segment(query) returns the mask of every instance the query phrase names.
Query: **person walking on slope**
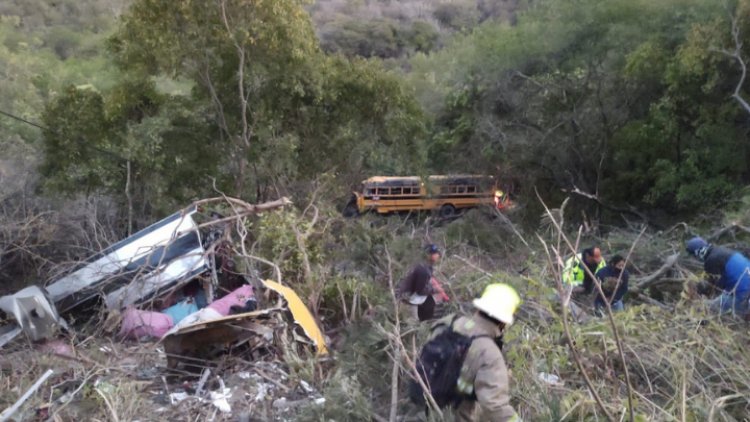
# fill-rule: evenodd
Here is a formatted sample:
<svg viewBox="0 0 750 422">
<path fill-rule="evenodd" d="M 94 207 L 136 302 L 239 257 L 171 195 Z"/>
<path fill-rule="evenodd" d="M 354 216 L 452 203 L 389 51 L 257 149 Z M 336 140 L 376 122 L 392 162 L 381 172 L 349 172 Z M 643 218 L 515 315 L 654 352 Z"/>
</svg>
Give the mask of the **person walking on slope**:
<svg viewBox="0 0 750 422">
<path fill-rule="evenodd" d="M 396 297 L 401 300 L 408 311 L 407 314 L 415 320 L 423 321 L 433 319 L 435 311 L 435 304 L 442 301 L 446 302 L 450 300 L 449 296 L 445 292 L 440 284 L 433 276 L 434 267 L 439 261 L 442 254 L 438 246 L 432 244 L 425 247 L 426 257 L 426 261 L 415 266 L 411 272 L 406 276 L 399 285 L 396 292 Z"/>
<path fill-rule="evenodd" d="M 620 311 L 624 310 L 623 299 L 628 290 L 629 273 L 625 268 L 625 259 L 619 255 L 614 255 L 606 266 L 598 271 L 596 275 L 601 284 L 602 290 L 606 297 L 602 297 L 598 292 L 594 301 L 596 312 L 601 313 L 602 309 L 606 307 L 605 300 L 609 301 L 612 311 Z"/>
<path fill-rule="evenodd" d="M 418 371 L 425 385 L 429 386 L 433 398 L 438 406 L 444 407 L 450 405 L 456 408 L 456 420 L 460 422 L 515 422 L 521 420 L 510 403 L 509 375 L 502 353 L 502 338 L 505 328 L 513 323 L 515 313 L 522 302 L 518 294 L 510 285 L 498 283 L 488 285 L 480 298 L 472 301 L 476 312 L 470 316 L 448 316 L 434 323 L 430 338 L 423 348 L 418 361 Z M 420 404 L 424 403 L 424 393 L 419 383 L 413 381 L 410 388 L 410 395 L 413 401 Z"/>
<path fill-rule="evenodd" d="M 686 247 L 687 252 L 703 262 L 706 273 L 721 277 L 717 280 L 711 280 L 712 284 L 724 291 L 719 297 L 709 302 L 709 308 L 716 312 L 723 314 L 732 312 L 740 316 L 747 316 L 749 309 L 748 301 L 750 297 L 750 260 L 740 252 L 725 247 L 712 245 L 700 237 L 694 237 L 687 242 Z"/>
</svg>

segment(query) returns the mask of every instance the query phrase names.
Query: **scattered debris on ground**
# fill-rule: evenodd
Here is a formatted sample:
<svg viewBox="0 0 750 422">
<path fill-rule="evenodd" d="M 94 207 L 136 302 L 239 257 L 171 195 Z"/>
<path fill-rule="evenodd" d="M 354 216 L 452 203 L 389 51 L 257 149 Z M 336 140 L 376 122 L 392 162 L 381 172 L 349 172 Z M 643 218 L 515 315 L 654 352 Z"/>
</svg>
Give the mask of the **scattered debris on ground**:
<svg viewBox="0 0 750 422">
<path fill-rule="evenodd" d="M 96 254 L 46 286 L 32 286 L 0 299 L 0 308 L 10 317 L 0 332 L 5 349 L 0 361 L 3 378 L 1 403 L 9 403 L 0 420 L 48 420 L 92 419 L 93 414 L 113 420 L 194 420 L 197 414 L 206 420 L 224 420 L 242 415 L 248 420 L 270 420 L 303 403 L 324 403 L 324 399 L 310 384 L 291 375 L 285 360 L 292 353 L 296 359 L 313 359 L 327 355 L 326 342 L 318 323 L 294 290 L 284 285 L 276 266 L 276 282 L 237 270 L 238 263 L 254 258 L 242 253 L 242 231 L 249 216 L 290 204 L 287 199 L 254 206 L 233 198 L 200 201 Z M 46 401 L 33 400 L 31 406 L 23 405 L 40 388 Z M 230 212 L 226 218 L 216 208 Z M 33 386 L 24 390 L 33 376 Z"/>
</svg>

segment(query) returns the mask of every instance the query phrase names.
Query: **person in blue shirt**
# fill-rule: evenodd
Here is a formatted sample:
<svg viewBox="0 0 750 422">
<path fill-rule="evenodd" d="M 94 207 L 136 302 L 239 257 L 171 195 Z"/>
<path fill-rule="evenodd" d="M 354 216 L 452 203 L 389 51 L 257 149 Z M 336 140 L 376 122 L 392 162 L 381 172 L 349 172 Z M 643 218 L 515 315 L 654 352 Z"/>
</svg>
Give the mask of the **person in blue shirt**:
<svg viewBox="0 0 750 422">
<path fill-rule="evenodd" d="M 596 272 L 596 276 L 599 280 L 605 297 L 603 297 L 595 290 L 596 297 L 594 302 L 597 313 L 601 313 L 602 309 L 606 307 L 605 300 L 609 301 L 612 311 L 622 311 L 624 307 L 623 299 L 628 290 L 629 274 L 625 267 L 625 259 L 619 255 L 614 255 L 605 267 Z"/>
<path fill-rule="evenodd" d="M 748 301 L 750 297 L 750 260 L 740 252 L 725 247 L 712 245 L 700 237 L 694 237 L 687 242 L 686 247 L 687 252 L 703 262 L 706 273 L 719 276 L 718 280 L 714 279 L 710 281 L 713 285 L 723 291 L 722 295 L 708 303 L 712 310 L 721 313 L 733 313 L 740 316 L 746 316 L 749 310 Z"/>
</svg>

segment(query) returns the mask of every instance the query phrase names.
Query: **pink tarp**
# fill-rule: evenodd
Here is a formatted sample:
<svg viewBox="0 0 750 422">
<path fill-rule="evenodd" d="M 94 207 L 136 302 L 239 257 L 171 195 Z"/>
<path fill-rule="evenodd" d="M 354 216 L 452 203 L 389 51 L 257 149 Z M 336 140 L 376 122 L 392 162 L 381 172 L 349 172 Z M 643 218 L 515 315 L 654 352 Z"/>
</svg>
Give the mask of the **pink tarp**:
<svg viewBox="0 0 750 422">
<path fill-rule="evenodd" d="M 162 312 L 146 311 L 131 308 L 127 308 L 122 315 L 122 325 L 119 335 L 123 338 L 127 338 L 140 340 L 148 338 L 161 338 L 171 329 L 175 326 L 172 317 Z M 243 307 L 248 300 L 254 297 L 252 285 L 244 285 L 210 304 L 204 309 L 194 313 L 183 319 L 178 326 L 189 325 L 196 322 L 215 319 L 229 315 L 233 306 Z"/>
<path fill-rule="evenodd" d="M 132 308 L 127 308 L 122 315 L 122 326 L 119 334 L 122 338 L 143 339 L 150 337 L 155 338 L 161 338 L 174 325 L 171 317 L 161 312 L 145 311 Z"/>
<path fill-rule="evenodd" d="M 241 307 L 245 305 L 246 301 L 254 297 L 253 289 L 251 285 L 244 285 L 232 292 L 208 305 L 208 307 L 213 309 L 223 316 L 228 316 L 230 313 L 231 306 L 237 306 Z"/>
</svg>

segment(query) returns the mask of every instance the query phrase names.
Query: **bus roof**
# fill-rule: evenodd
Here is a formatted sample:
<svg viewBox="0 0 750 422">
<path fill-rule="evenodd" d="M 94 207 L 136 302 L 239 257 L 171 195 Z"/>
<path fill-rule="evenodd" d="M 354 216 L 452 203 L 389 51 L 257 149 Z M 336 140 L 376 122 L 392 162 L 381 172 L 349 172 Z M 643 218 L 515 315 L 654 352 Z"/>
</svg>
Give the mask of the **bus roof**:
<svg viewBox="0 0 750 422">
<path fill-rule="evenodd" d="M 373 176 L 361 182 L 365 185 L 398 186 L 411 185 L 418 185 L 423 179 L 419 176 Z M 448 182 L 459 183 L 466 183 L 477 180 L 490 181 L 494 179 L 493 176 L 481 175 L 431 175 L 426 178 L 428 183 L 444 183 Z"/>
</svg>

